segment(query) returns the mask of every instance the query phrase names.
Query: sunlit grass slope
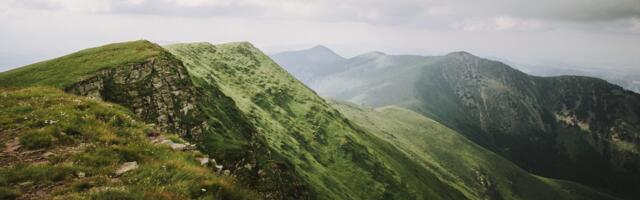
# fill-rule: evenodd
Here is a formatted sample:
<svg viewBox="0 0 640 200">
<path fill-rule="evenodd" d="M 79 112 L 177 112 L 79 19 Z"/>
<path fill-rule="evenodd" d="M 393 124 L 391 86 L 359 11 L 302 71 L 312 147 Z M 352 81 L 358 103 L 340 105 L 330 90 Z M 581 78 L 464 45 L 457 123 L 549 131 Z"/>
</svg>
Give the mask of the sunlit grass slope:
<svg viewBox="0 0 640 200">
<path fill-rule="evenodd" d="M 312 198 L 327 199 L 467 199 L 468 195 L 443 182 L 432 173 L 423 169 L 416 163 L 386 142 L 372 137 L 360 129 L 356 128 L 346 119 L 312 91 L 302 84 L 249 43 L 233 43 L 214 46 L 206 43 L 166 45 L 169 51 L 184 62 L 189 72 L 194 78 L 217 84 L 223 93 L 232 98 L 258 130 L 258 134 L 264 138 L 272 153 L 278 154 L 285 158 L 282 162 L 289 163 L 313 190 Z"/>
<path fill-rule="evenodd" d="M 257 198 L 253 192 L 237 187 L 233 178 L 217 175 L 214 170 L 200 164 L 196 158 L 204 156 L 197 151 L 175 151 L 165 145 L 153 144 L 147 135 L 163 135 L 177 142 L 185 142 L 171 134 L 157 132 L 153 126 L 144 124 L 132 117 L 131 112 L 123 107 L 88 98 L 66 94 L 57 89 L 40 87 L 18 89 L 0 89 L 0 139 L 3 150 L 0 154 L 0 199 L 20 198 L 25 199 L 252 199 Z M 115 173 L 121 165 L 127 162 L 137 162 L 138 168 L 119 175 Z"/>
<path fill-rule="evenodd" d="M 143 62 L 150 58 L 167 54 L 161 47 L 146 40 L 110 44 L 98 47 L 83 50 L 61 57 L 29 65 L 15 69 L 6 72 L 0 73 L 0 85 L 5 87 L 9 86 L 18 87 L 22 86 L 43 85 L 53 86 L 62 88 L 79 81 L 87 76 L 104 69 Z"/>
</svg>

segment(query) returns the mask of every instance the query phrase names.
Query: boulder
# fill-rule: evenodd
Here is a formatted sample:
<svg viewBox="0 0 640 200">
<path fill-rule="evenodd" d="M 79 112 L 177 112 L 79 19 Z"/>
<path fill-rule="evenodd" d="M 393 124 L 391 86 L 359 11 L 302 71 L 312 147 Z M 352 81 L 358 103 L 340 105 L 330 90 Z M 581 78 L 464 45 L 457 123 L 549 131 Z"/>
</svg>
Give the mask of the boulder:
<svg viewBox="0 0 640 200">
<path fill-rule="evenodd" d="M 134 162 L 128 162 L 124 163 L 117 169 L 115 173 L 116 175 L 120 175 L 132 170 L 137 169 L 139 167 L 136 161 L 132 161 Z"/>
</svg>

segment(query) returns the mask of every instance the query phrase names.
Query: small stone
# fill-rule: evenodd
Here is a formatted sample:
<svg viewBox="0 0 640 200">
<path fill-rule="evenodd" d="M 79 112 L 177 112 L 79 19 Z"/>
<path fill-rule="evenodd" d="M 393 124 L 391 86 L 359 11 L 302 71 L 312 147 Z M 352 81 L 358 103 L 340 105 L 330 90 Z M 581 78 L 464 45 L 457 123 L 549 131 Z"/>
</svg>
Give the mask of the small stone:
<svg viewBox="0 0 640 200">
<path fill-rule="evenodd" d="M 20 186 L 24 186 L 31 185 L 34 183 L 30 181 L 25 181 L 27 182 L 23 182 L 19 183 Z"/>
<path fill-rule="evenodd" d="M 208 191 L 204 188 L 201 189 L 202 192 L 205 192 Z"/>
<path fill-rule="evenodd" d="M 187 145 L 173 142 L 173 141 L 166 139 L 165 139 L 161 141 L 160 144 L 164 144 L 168 145 L 174 150 L 182 151 L 186 149 L 187 147 Z"/>
<path fill-rule="evenodd" d="M 174 150 L 180 151 L 185 150 L 187 146 L 183 144 L 176 143 L 172 143 L 171 145 L 170 143 L 171 148 Z"/>
<path fill-rule="evenodd" d="M 4 152 L 7 153 L 13 152 L 21 148 L 21 146 L 18 138 L 14 138 L 14 139 L 6 143 L 5 146 Z"/>
<path fill-rule="evenodd" d="M 122 164 L 115 173 L 116 175 L 120 175 L 127 172 L 138 168 L 138 165 L 136 161 L 132 161 L 134 162 L 127 162 Z"/>
<path fill-rule="evenodd" d="M 205 157 L 201 157 L 203 158 L 197 158 L 201 165 L 204 166 L 208 164 L 209 162 L 209 158 Z"/>
</svg>

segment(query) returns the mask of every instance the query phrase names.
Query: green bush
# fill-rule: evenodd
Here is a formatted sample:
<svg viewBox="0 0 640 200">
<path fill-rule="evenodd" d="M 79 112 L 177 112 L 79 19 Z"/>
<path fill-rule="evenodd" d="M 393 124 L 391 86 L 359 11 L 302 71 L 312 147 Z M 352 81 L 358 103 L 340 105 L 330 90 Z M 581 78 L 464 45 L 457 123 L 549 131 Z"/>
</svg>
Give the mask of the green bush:
<svg viewBox="0 0 640 200">
<path fill-rule="evenodd" d="M 49 131 L 39 130 L 40 131 L 35 131 L 29 132 L 20 137 L 20 144 L 28 149 L 34 149 L 45 148 L 49 147 L 53 145 L 56 139 Z"/>
</svg>

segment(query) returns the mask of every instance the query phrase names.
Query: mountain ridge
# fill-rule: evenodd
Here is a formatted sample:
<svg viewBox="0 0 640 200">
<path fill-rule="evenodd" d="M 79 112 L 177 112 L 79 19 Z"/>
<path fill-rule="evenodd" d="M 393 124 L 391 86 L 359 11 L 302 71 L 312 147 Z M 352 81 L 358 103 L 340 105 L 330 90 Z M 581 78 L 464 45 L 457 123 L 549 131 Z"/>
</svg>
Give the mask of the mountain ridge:
<svg viewBox="0 0 640 200">
<path fill-rule="evenodd" d="M 494 198 L 535 199 L 536 195 L 543 193 L 552 199 L 575 198 L 593 193 L 591 189 L 574 184 L 532 177 L 505 160 L 495 163 L 523 175 L 523 180 L 499 173 L 499 167 L 476 173 L 464 173 L 429 167 L 449 162 L 442 157 L 425 163 L 411 158 L 421 150 L 401 149 L 398 144 L 375 135 L 376 126 L 357 124 L 353 116 L 348 117 L 295 78 L 250 43 L 244 42 L 215 45 L 207 43 L 175 44 L 162 47 L 143 41 L 116 45 L 91 49 L 89 54 L 74 54 L 33 65 L 26 69 L 49 68 L 67 72 L 75 68 L 89 70 L 74 72 L 77 76 L 55 78 L 50 80 L 25 75 L 13 76 L 18 72 L 29 74 L 24 69 L 0 74 L 1 87 L 23 88 L 29 86 L 49 85 L 72 93 L 119 104 L 145 123 L 157 124 L 161 131 L 173 132 L 177 142 L 185 140 L 194 144 L 201 153 L 216 160 L 217 173 L 232 177 L 238 182 L 232 183 L 250 189 L 265 199 L 475 199 Z M 134 57 L 126 62 L 113 62 L 109 59 L 99 59 L 105 55 Z M 448 135 L 457 135 L 451 130 L 439 125 L 428 134 L 437 135 L 443 130 Z M 159 51 L 151 58 L 139 55 L 123 55 L 137 52 L 146 55 L 145 48 Z M 494 180 L 522 180 L 514 182 L 511 187 L 500 182 L 499 187 L 491 187 Z M 218 191 L 214 185 L 203 190 L 188 190 L 196 194 Z M 464 184 L 454 181 L 457 175 L 467 177 Z M 407 62 L 392 59 L 378 64 L 403 63 Z M 161 176 L 174 176 L 172 172 L 158 171 Z M 403 74 L 421 65 L 402 68 Z M 462 142 L 467 146 L 489 152 L 467 142 Z M 452 136 L 454 142 L 465 141 L 458 136 Z M 54 131 L 48 134 L 58 137 L 62 133 Z M 222 198 L 240 199 L 244 196 L 232 196 Z M 526 190 L 528 182 L 537 186 Z M 6 166 L 0 166 L 0 170 L 12 170 Z M 10 109 L 10 114 L 23 109 Z M 135 191 L 124 190 L 125 195 Z M 20 126 L 20 120 L 12 122 Z M 25 112 L 35 112 L 26 108 Z M 385 71 L 391 68 L 381 67 Z"/>
<path fill-rule="evenodd" d="M 475 142 L 508 158 L 520 166 L 537 174 L 558 178 L 567 178 L 599 187 L 604 187 L 626 195 L 637 195 L 634 191 L 640 184 L 632 180 L 637 178 L 638 149 L 638 115 L 640 108 L 632 102 L 639 100 L 639 95 L 607 82 L 603 79 L 577 76 L 539 77 L 528 75 L 503 63 L 477 57 L 471 54 L 455 52 L 444 56 L 421 57 L 410 62 L 400 56 L 385 56 L 399 60 L 394 62 L 364 61 L 354 59 L 346 61 L 347 70 L 327 76 L 311 83 L 311 87 L 321 95 L 374 107 L 396 105 L 411 109 L 436 120 L 462 133 Z"/>
</svg>

